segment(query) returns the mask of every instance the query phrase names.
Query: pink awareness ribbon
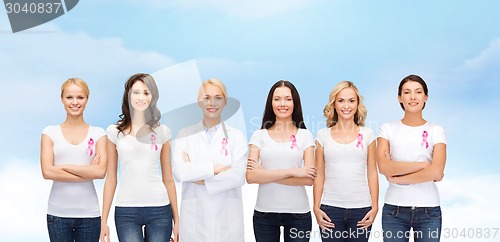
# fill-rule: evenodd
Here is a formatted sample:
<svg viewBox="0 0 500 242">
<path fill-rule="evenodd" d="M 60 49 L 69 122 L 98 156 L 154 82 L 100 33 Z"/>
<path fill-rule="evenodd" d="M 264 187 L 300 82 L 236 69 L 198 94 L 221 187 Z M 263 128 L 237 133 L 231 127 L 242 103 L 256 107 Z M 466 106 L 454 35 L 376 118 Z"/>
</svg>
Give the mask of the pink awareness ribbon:
<svg viewBox="0 0 500 242">
<path fill-rule="evenodd" d="M 425 143 L 425 148 L 427 149 L 429 145 L 427 140 L 428 136 L 428 132 L 427 131 L 423 131 L 422 135 L 422 139 L 421 146 L 424 146 Z"/>
<path fill-rule="evenodd" d="M 93 138 L 90 138 L 88 142 L 88 148 L 87 150 L 89 154 L 89 156 L 92 156 L 94 152 L 93 153 L 93 148 L 94 142 Z"/>
<path fill-rule="evenodd" d="M 226 156 L 228 155 L 227 145 L 228 143 L 228 139 L 227 138 L 223 138 L 221 142 L 221 154 L 225 154 L 223 155 Z"/>
<path fill-rule="evenodd" d="M 357 141 L 356 147 L 362 146 L 361 147 L 361 149 L 364 149 L 364 147 L 362 143 L 363 139 L 363 135 L 362 134 L 358 134 L 357 139 L 358 143 Z"/>
<path fill-rule="evenodd" d="M 156 136 L 155 134 L 151 134 L 151 144 L 150 148 L 153 150 L 157 151 L 158 149 L 158 145 L 156 143 Z"/>
<path fill-rule="evenodd" d="M 297 141 L 295 135 L 291 135 L 290 138 L 291 143 L 292 141 L 291 148 L 292 149 L 296 148 L 294 149 L 299 150 L 299 146 L 297 145 Z"/>
</svg>

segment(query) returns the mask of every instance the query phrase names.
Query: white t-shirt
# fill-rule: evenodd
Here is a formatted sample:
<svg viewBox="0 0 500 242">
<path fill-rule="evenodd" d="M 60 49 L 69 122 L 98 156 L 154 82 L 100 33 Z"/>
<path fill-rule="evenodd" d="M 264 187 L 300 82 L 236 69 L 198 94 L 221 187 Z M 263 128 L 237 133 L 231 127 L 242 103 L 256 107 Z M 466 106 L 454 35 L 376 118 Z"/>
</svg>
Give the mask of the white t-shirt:
<svg viewBox="0 0 500 242">
<path fill-rule="evenodd" d="M 48 209 L 47 214 L 60 217 L 82 218 L 100 217 L 99 200 L 92 180 L 81 182 L 67 182 L 53 181 L 48 203 Z M 46 127 L 41 134 L 47 135 L 53 141 L 54 162 L 54 166 L 66 164 L 73 165 L 89 165 L 94 157 L 96 152 L 96 147 L 97 141 L 106 134 L 103 129 L 98 127 L 90 126 L 86 138 L 79 145 L 74 145 L 66 141 L 63 135 L 60 125 Z"/>
<path fill-rule="evenodd" d="M 331 135 L 331 128 L 324 128 L 318 131 L 316 141 L 323 146 L 326 172 L 322 200 L 322 204 L 345 208 L 359 208 L 372 206 L 369 188 L 367 180 L 367 159 L 368 147 L 375 139 L 374 133 L 371 129 L 364 127 L 359 127 L 360 129 L 357 139 L 350 143 L 344 144 L 339 143 L 334 140 Z"/>
<path fill-rule="evenodd" d="M 312 134 L 307 129 L 299 129 L 296 136 L 296 142 L 279 142 L 272 139 L 269 135 L 267 129 L 261 129 L 254 132 L 249 143 L 257 146 L 260 150 L 260 160 L 261 164 L 265 170 L 275 170 L 295 168 L 299 168 L 303 166 L 303 162 L 304 150 L 315 145 Z M 305 213 L 310 211 L 307 194 L 304 186 L 291 186 L 274 183 L 269 183 L 265 184 L 260 184 L 259 186 L 255 210 L 262 212 L 291 213 Z"/>
<path fill-rule="evenodd" d="M 162 180 L 161 171 L 160 154 L 162 149 L 162 145 L 171 139 L 171 131 L 167 126 L 162 125 L 154 129 L 154 131 L 139 139 L 131 135 L 125 135 L 117 130 L 116 125 L 110 125 L 106 130 L 108 139 L 116 145 L 119 163 L 120 176 L 116 202 L 116 206 L 133 207 L 162 206 L 170 204 L 166 188 Z"/>
<path fill-rule="evenodd" d="M 409 162 L 424 161 L 432 161 L 434 145 L 447 142 L 445 131 L 442 127 L 428 122 L 423 125 L 414 127 L 405 125 L 400 121 L 393 122 L 384 124 L 380 127 L 379 136 L 389 141 L 392 160 Z M 385 198 L 385 203 L 398 206 L 408 206 L 431 207 L 440 205 L 439 193 L 434 182 L 431 181 L 423 183 L 406 185 L 401 185 L 390 183 Z"/>
</svg>

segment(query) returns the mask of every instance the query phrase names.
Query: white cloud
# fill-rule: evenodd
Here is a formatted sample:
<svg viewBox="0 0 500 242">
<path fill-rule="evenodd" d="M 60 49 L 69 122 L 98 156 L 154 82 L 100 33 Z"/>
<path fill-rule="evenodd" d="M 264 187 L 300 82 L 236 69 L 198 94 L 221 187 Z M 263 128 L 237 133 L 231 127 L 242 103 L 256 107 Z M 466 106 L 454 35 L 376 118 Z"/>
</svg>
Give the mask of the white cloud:
<svg viewBox="0 0 500 242">
<path fill-rule="evenodd" d="M 279 0 L 256 0 L 252 1 L 242 0 L 213 0 L 209 1 L 189 0 L 173 0 L 169 1 L 159 0 L 145 0 L 141 1 L 133 0 L 129 0 L 129 2 L 142 5 L 147 4 L 154 8 L 174 8 L 184 10 L 193 10 L 193 9 L 205 11 L 210 10 L 233 16 L 249 19 L 259 19 L 294 11 L 298 10 L 318 2 L 318 0 L 289 0 L 285 1 Z"/>
<path fill-rule="evenodd" d="M 50 189 L 50 182 L 43 180 L 39 166 L 25 160 L 15 159 L 3 160 L 0 169 L 0 194 L 2 194 L 2 199 L 0 199 L 0 235 L 0 241 L 48 241 L 48 236 L 46 225 L 46 217 L 47 201 Z"/>
<path fill-rule="evenodd" d="M 466 60 L 462 68 L 468 71 L 473 71 L 478 72 L 485 69 L 498 70 L 498 64 L 500 61 L 500 38 L 499 38 L 492 41 L 489 46 L 485 49 L 478 55 L 470 59 Z"/>
</svg>

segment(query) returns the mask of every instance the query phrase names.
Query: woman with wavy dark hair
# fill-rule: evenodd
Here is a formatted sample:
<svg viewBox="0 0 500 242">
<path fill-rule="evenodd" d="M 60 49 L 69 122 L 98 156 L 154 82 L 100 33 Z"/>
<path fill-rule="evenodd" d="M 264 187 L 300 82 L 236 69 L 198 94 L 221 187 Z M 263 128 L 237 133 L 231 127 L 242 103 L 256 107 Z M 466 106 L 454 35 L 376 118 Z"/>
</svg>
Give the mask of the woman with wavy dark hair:
<svg viewBox="0 0 500 242">
<path fill-rule="evenodd" d="M 284 226 L 284 241 L 308 241 L 312 224 L 310 209 L 306 192 L 305 186 L 311 186 L 316 175 L 316 169 L 314 165 L 314 140 L 312 134 L 306 129 L 303 119 L 300 97 L 296 88 L 291 82 L 282 80 L 274 84 L 269 91 L 263 117 L 261 129 L 254 132 L 250 142 L 250 149 L 248 160 L 246 177 L 248 182 L 260 184 L 253 218 L 254 234 L 257 242 L 271 241 L 270 242 L 280 241 L 280 227 Z"/>
<path fill-rule="evenodd" d="M 173 178 L 170 159 L 171 141 L 171 132 L 167 126 L 160 124 L 160 112 L 156 105 L 159 97 L 159 93 L 155 82 L 152 76 L 142 73 L 131 76 L 125 84 L 120 120 L 107 128 L 109 161 L 108 166 L 108 174 L 105 182 L 103 196 L 103 213 L 101 227 L 101 241 L 109 241 L 109 229 L 107 221 L 117 184 L 117 174 L 118 160 L 120 160 L 121 179 L 115 203 L 115 222 L 118 240 L 130 242 L 141 241 L 169 242 L 173 229 L 174 241 L 178 241 L 178 229 L 179 219 L 175 184 Z"/>
</svg>

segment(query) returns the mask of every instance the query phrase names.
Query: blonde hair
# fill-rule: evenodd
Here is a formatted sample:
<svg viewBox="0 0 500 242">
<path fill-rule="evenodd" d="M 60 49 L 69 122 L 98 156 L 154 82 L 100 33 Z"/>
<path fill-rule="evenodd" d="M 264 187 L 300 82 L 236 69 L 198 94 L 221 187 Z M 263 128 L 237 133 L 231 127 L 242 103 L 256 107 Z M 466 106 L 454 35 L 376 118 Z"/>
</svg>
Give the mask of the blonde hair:
<svg viewBox="0 0 500 242">
<path fill-rule="evenodd" d="M 81 88 L 82 90 L 85 94 L 87 98 L 89 97 L 90 93 L 87 83 L 82 79 L 78 78 L 70 78 L 64 82 L 61 87 L 61 97 L 63 97 L 63 93 L 65 88 L 66 88 L 70 85 L 73 84 Z"/>
<path fill-rule="evenodd" d="M 355 92 L 357 96 L 358 105 L 357 110 L 354 116 L 354 122 L 359 126 L 364 126 L 367 114 L 367 110 L 365 106 L 362 101 L 363 101 L 363 96 L 361 96 L 356 86 L 350 81 L 342 81 L 335 86 L 331 92 L 329 96 L 329 101 L 325 107 L 323 111 L 324 111 L 324 115 L 327 119 L 326 124 L 327 127 L 331 127 L 335 125 L 338 121 L 338 114 L 335 109 L 334 105 L 337 94 L 341 91 L 347 88 L 352 88 Z"/>
<path fill-rule="evenodd" d="M 201 84 L 201 85 L 198 92 L 198 99 L 202 98 L 205 92 L 204 91 L 204 87 L 208 85 L 212 85 L 220 88 L 224 96 L 224 98 L 227 98 L 227 91 L 225 86 L 222 81 L 216 78 L 211 78 L 206 80 Z"/>
</svg>

